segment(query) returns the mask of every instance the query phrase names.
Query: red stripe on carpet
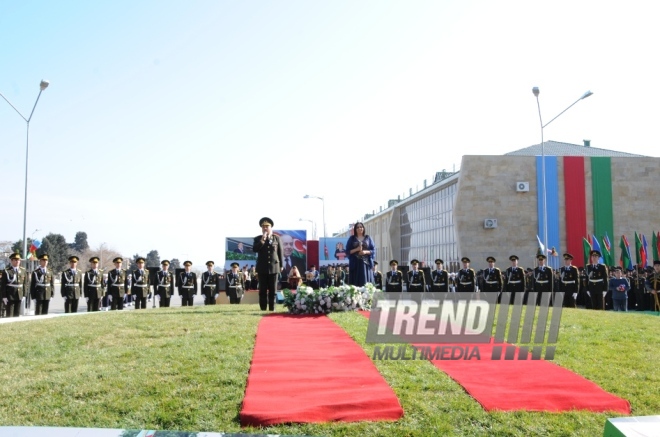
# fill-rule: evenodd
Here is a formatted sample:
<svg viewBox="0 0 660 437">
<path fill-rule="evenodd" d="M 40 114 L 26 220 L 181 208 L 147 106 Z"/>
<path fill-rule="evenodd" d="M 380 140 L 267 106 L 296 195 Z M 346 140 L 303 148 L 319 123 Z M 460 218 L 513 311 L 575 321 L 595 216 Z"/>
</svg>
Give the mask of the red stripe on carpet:
<svg viewBox="0 0 660 437">
<path fill-rule="evenodd" d="M 495 344 L 478 344 L 481 360 L 431 360 L 433 365 L 447 374 L 458 383 L 488 411 L 529 411 L 562 412 L 574 410 L 585 410 L 595 412 L 603 412 L 610 411 L 630 415 L 631 411 L 629 402 L 605 391 L 596 384 L 580 376 L 549 361 L 539 360 L 491 360 L 492 350 Z M 415 346 L 435 348 L 437 346 L 468 346 L 472 348 L 478 345 L 424 344 Z M 360 312 L 365 317 L 369 318 L 369 312 Z"/>
<path fill-rule="evenodd" d="M 403 416 L 403 410 L 396 396 L 365 352 L 346 332 L 325 316 L 295 316 L 274 314 L 262 318 L 258 328 L 252 361 L 240 418 L 241 425 L 264 426 L 283 423 L 305 423 L 335 421 L 396 420 Z"/>
</svg>

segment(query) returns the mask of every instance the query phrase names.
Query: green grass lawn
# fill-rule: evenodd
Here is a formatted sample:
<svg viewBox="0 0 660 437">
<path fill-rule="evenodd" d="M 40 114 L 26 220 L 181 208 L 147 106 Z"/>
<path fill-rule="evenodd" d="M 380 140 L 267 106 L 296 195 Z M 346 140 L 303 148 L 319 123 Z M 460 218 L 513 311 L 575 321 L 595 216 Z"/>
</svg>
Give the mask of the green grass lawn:
<svg viewBox="0 0 660 437">
<path fill-rule="evenodd" d="M 245 388 L 258 323 L 262 315 L 256 305 L 221 306 L 102 313 L 0 325 L 0 426 L 53 426 L 187 430 L 228 432 L 241 430 L 238 417 Z M 605 419 L 614 415 L 577 412 L 560 414 L 544 413 L 487 413 L 456 383 L 429 363 L 422 361 L 376 361 L 376 366 L 400 399 L 405 415 L 398 422 L 373 422 L 290 425 L 244 430 L 250 432 L 317 435 L 406 436 L 451 435 L 602 435 Z M 567 309 L 563 314 L 555 362 L 597 383 L 604 389 L 630 401 L 634 415 L 660 414 L 660 317 L 631 313 L 617 313 Z M 374 345 L 364 343 L 368 319 L 354 313 L 342 313 L 329 316 L 350 334 L 371 357 Z M 297 333 L 284 333 L 295 343 Z"/>
</svg>

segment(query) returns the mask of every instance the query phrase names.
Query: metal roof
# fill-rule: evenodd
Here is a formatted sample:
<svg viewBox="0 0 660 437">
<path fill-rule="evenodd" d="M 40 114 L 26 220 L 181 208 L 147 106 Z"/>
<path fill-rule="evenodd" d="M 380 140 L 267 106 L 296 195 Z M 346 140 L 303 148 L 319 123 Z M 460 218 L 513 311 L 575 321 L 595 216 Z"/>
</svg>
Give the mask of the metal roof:
<svg viewBox="0 0 660 437">
<path fill-rule="evenodd" d="M 585 156 L 589 157 L 593 156 L 604 157 L 646 157 L 642 155 L 603 149 L 588 146 L 552 141 L 544 141 L 544 154 L 547 156 Z M 541 144 L 537 144 L 528 147 L 507 153 L 504 155 L 527 156 L 538 156 L 542 155 L 541 148 Z"/>
</svg>

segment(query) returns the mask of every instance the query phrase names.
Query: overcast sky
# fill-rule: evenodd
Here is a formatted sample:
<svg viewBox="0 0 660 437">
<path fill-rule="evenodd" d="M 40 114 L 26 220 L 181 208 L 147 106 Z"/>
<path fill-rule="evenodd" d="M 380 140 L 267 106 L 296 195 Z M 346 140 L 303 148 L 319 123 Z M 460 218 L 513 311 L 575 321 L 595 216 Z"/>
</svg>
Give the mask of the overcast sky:
<svg viewBox="0 0 660 437">
<path fill-rule="evenodd" d="M 311 238 L 311 224 L 300 218 L 316 221 L 320 236 L 323 228 L 323 202 L 302 197 L 307 194 L 324 198 L 328 236 L 412 188 L 415 192 L 439 170 L 459 170 L 462 155 L 501 154 L 540 142 L 540 124 L 532 86 L 539 86 L 543 121 L 548 121 L 589 90 L 595 92 L 545 128 L 545 139 L 580 144 L 588 138 L 595 147 L 660 157 L 657 135 L 660 65 L 657 59 L 660 3 L 631 1 L 617 4 L 599 1 L 167 1 L 58 1 L 0 0 L 0 91 L 27 118 L 37 97 L 41 78 L 52 82 L 43 93 L 31 122 L 27 233 L 38 239 L 53 231 L 72 241 L 77 231 L 86 231 L 92 248 L 103 243 L 127 255 L 157 249 L 163 258 L 191 259 L 197 266 L 208 259 L 223 262 L 225 237 L 257 235 L 261 216 L 270 216 L 278 229 L 307 229 Z M 0 174 L 5 183 L 0 193 L 0 241 L 22 238 L 26 124 L 7 103 L 0 99 Z"/>
</svg>

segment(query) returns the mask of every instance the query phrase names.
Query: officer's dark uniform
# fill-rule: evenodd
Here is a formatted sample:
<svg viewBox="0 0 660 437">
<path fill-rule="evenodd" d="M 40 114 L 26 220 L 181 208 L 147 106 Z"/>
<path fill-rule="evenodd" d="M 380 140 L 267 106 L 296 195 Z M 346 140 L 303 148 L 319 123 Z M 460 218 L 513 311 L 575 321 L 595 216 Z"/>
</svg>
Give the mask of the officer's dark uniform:
<svg viewBox="0 0 660 437">
<path fill-rule="evenodd" d="M 498 293 L 498 302 L 499 300 L 499 296 L 502 291 L 503 287 L 503 276 L 501 270 L 495 266 L 484 269 L 483 274 L 483 287 L 480 291 L 485 292 Z M 487 262 L 495 264 L 496 260 L 494 257 L 490 256 L 491 257 L 487 257 Z"/>
<path fill-rule="evenodd" d="M 426 292 L 426 284 L 425 279 L 424 272 L 420 270 L 415 270 L 413 269 L 408 271 L 407 276 L 407 288 L 408 292 Z M 411 265 L 416 267 L 419 263 L 419 261 L 415 259 L 411 260 Z"/>
<path fill-rule="evenodd" d="M 609 278 L 608 268 L 603 264 L 597 262 L 592 264 L 588 264 L 585 269 L 587 277 L 586 289 L 590 295 L 593 309 L 604 309 L 604 302 L 606 294 L 608 290 Z M 592 250 L 590 253 L 590 258 L 596 257 L 600 258 L 601 256 L 600 252 L 596 250 Z"/>
<path fill-rule="evenodd" d="M 83 277 L 82 272 L 75 267 L 71 266 L 71 267 L 63 271 L 61 277 L 61 294 L 65 301 L 65 313 L 76 313 L 78 309 L 79 300 L 82 294 L 83 288 Z M 75 256 L 68 257 L 68 259 L 71 264 L 78 263 L 79 258 Z"/>
<path fill-rule="evenodd" d="M 449 275 L 447 271 L 443 269 L 444 262 L 440 259 L 436 259 L 435 262 L 436 266 L 436 270 L 431 272 L 431 292 L 449 292 Z"/>
<path fill-rule="evenodd" d="M 232 270 L 226 274 L 226 292 L 229 299 L 229 304 L 239 304 L 242 298 L 244 293 L 245 283 L 245 277 L 243 273 L 237 270 L 234 270 L 234 267 L 238 268 L 239 264 L 235 262 L 231 264 Z"/>
<path fill-rule="evenodd" d="M 108 293 L 111 299 L 111 310 L 123 310 L 123 302 L 127 287 L 127 272 L 120 267 L 123 260 L 120 256 L 113 259 L 113 263 L 115 263 L 116 268 L 111 270 L 108 272 L 107 287 Z"/>
<path fill-rule="evenodd" d="M 131 272 L 131 292 L 135 299 L 135 309 L 146 309 L 147 299 L 149 292 L 149 274 L 147 270 L 139 268 Z M 144 268 L 145 259 L 141 257 L 136 259 L 136 264 L 140 265 L 141 263 Z"/>
<path fill-rule="evenodd" d="M 552 293 L 554 282 L 554 275 L 553 270 L 551 267 L 543 265 L 544 266 L 538 266 L 534 269 L 533 276 L 533 290 L 538 293 L 537 295 L 536 304 L 540 305 L 542 293 Z M 541 254 L 536 256 L 538 260 L 546 260 L 546 256 Z"/>
<path fill-rule="evenodd" d="M 35 315 L 47 315 L 48 313 L 50 300 L 55 294 L 54 276 L 53 271 L 46 266 L 45 268 L 39 267 L 31 273 L 30 294 L 32 299 L 36 300 Z M 38 259 L 48 261 L 49 257 L 48 254 L 42 254 Z"/>
<path fill-rule="evenodd" d="M 474 270 L 469 267 L 470 259 L 464 256 L 461 260 L 464 265 L 463 268 L 456 273 L 456 292 L 476 292 L 476 275 Z"/>
<path fill-rule="evenodd" d="M 162 269 L 156 273 L 154 280 L 154 298 L 158 295 L 160 299 L 159 303 L 159 307 L 169 307 L 171 298 L 174 294 L 174 283 L 175 283 L 172 272 L 168 270 L 166 271 Z M 169 266 L 170 264 L 169 260 L 164 260 L 160 262 L 162 266 Z"/>
<path fill-rule="evenodd" d="M 104 295 L 105 291 L 105 285 L 103 279 L 103 271 L 99 269 L 94 269 L 92 268 L 85 273 L 83 278 L 84 288 L 84 295 L 87 300 L 87 311 L 91 312 L 100 311 L 100 302 Z M 89 262 L 98 266 L 99 258 L 97 257 L 91 257 Z"/>
<path fill-rule="evenodd" d="M 213 270 L 209 271 L 208 270 L 202 274 L 201 281 L 201 293 L 204 297 L 204 301 L 205 305 L 213 305 L 216 303 L 216 299 L 219 293 L 220 285 L 221 275 L 214 271 Z M 207 267 L 214 267 L 214 261 L 208 261 L 206 264 Z"/>
<path fill-rule="evenodd" d="M 383 277 L 382 272 L 379 271 L 377 267 L 379 263 L 375 262 L 374 263 L 374 284 L 377 289 L 382 290 L 383 288 Z"/>
<path fill-rule="evenodd" d="M 181 306 L 193 306 L 194 302 L 194 297 L 197 293 L 198 290 L 196 274 L 193 272 L 186 272 L 184 271 L 177 274 L 177 283 L 179 295 L 181 296 L 182 302 Z M 192 266 L 192 261 L 184 261 L 183 266 Z"/>
<path fill-rule="evenodd" d="M 6 317 L 18 317 L 20 313 L 20 307 L 22 298 L 26 295 L 29 285 L 29 276 L 24 268 L 19 266 L 16 268 L 10 265 L 5 270 L 2 276 L 2 299 L 8 301 L 5 305 L 6 311 Z M 10 256 L 10 260 L 21 259 L 20 254 L 14 253 Z"/>
<path fill-rule="evenodd" d="M 389 264 L 394 269 L 387 272 L 386 277 L 385 292 L 403 292 L 403 276 L 402 272 L 397 269 L 398 261 L 392 259 Z"/>
<path fill-rule="evenodd" d="M 651 302 L 651 310 L 660 312 L 660 271 L 656 270 L 656 266 L 660 266 L 660 260 L 654 260 L 654 272 L 649 274 L 646 283 L 646 285 L 650 293 L 652 301 Z"/>
<path fill-rule="evenodd" d="M 516 294 L 520 294 L 524 297 L 525 287 L 525 272 L 523 268 L 519 266 L 513 266 L 513 265 L 505 270 L 504 277 L 504 291 L 511 293 L 511 305 L 514 301 Z M 512 263 L 519 260 L 519 257 L 515 255 L 511 255 L 509 259 Z"/>
<path fill-rule="evenodd" d="M 580 281 L 578 269 L 572 265 L 566 266 L 566 265 L 559 268 L 559 283 L 556 291 L 564 292 L 563 307 L 571 307 L 575 308 L 579 289 L 579 281 Z M 573 260 L 573 256 L 569 253 L 563 254 L 564 260 Z"/>
<path fill-rule="evenodd" d="M 277 281 L 284 265 L 284 258 L 283 247 L 279 236 L 271 233 L 274 223 L 269 217 L 264 217 L 258 222 L 262 229 L 263 233 L 255 237 L 253 243 L 253 250 L 257 255 L 256 271 L 259 276 L 259 304 L 262 311 L 267 310 L 274 311 L 277 286 Z M 268 234 L 268 238 L 264 237 Z"/>
</svg>

